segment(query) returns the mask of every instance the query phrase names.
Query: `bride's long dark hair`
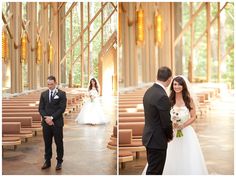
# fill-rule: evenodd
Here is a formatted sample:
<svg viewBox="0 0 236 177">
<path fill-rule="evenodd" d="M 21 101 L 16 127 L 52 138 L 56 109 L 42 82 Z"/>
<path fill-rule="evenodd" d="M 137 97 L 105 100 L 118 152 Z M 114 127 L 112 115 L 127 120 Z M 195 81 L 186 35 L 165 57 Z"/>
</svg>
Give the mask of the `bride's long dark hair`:
<svg viewBox="0 0 236 177">
<path fill-rule="evenodd" d="M 179 84 L 183 87 L 182 94 L 185 105 L 189 110 L 190 112 L 193 108 L 190 106 L 191 100 L 190 95 L 188 90 L 187 85 L 185 81 L 181 76 L 176 76 L 178 77 L 175 77 L 172 81 L 170 89 L 170 94 L 169 98 L 171 103 L 171 107 L 173 107 L 175 105 L 176 101 L 176 94 L 173 88 L 173 85 L 174 81 L 178 82 L 178 84 Z"/>
<path fill-rule="evenodd" d="M 90 81 L 89 90 L 91 90 L 93 86 L 92 83 L 93 80 L 95 83 L 95 87 L 97 91 L 98 92 L 99 92 L 98 88 L 98 84 L 95 78 L 92 78 Z"/>
</svg>

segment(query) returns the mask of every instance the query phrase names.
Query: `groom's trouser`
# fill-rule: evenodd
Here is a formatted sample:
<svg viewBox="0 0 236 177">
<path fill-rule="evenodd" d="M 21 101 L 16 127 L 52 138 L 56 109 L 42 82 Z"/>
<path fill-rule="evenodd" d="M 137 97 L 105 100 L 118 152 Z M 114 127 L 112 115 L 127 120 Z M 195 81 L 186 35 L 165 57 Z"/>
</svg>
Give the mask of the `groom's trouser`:
<svg viewBox="0 0 236 177">
<path fill-rule="evenodd" d="M 52 126 L 47 125 L 43 125 L 43 135 L 45 146 L 45 156 L 44 156 L 46 161 L 50 161 L 50 160 L 52 156 L 52 139 L 54 135 L 55 144 L 56 142 L 57 159 L 58 162 L 61 163 L 63 162 L 64 149 L 63 144 L 63 127 L 59 126 L 59 127 L 54 125 Z"/>
<path fill-rule="evenodd" d="M 146 148 L 147 155 L 148 167 L 146 173 L 146 175 L 162 175 L 166 159 L 166 150 L 160 149 L 154 149 Z"/>
</svg>

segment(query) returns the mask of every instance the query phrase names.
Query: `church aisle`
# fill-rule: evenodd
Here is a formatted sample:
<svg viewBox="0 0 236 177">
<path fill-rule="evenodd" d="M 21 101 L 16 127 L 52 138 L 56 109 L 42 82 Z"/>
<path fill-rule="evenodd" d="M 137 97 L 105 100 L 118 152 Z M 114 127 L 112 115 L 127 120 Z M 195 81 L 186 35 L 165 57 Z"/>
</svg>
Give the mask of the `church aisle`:
<svg viewBox="0 0 236 177">
<path fill-rule="evenodd" d="M 102 103 L 105 113 L 110 119 L 110 123 L 106 125 L 98 125 L 94 126 L 86 125 L 78 125 L 74 120 L 78 113 L 74 113 L 71 117 L 65 118 L 64 135 L 64 160 L 61 171 L 55 171 L 56 162 L 55 145 L 53 141 L 53 156 L 51 161 L 52 165 L 51 168 L 45 170 L 41 170 L 41 167 L 44 161 L 43 157 L 44 153 L 44 146 L 41 131 L 37 136 L 32 138 L 26 143 L 19 145 L 16 151 L 10 150 L 4 150 L 2 164 L 3 175 L 52 175 L 56 174 L 67 175 L 115 175 L 117 174 L 116 167 L 117 160 L 115 151 L 110 150 L 106 147 L 113 129 L 113 126 L 116 121 L 116 97 L 112 97 L 109 101 L 109 107 L 106 100 L 104 98 Z"/>
<path fill-rule="evenodd" d="M 197 132 L 202 149 L 206 162 L 207 167 L 210 175 L 234 175 L 234 130 L 235 102 L 235 98 L 233 92 L 231 93 L 225 92 L 221 97 L 211 102 L 211 109 L 208 113 L 207 117 L 203 118 L 197 120 L 193 127 Z"/>
</svg>

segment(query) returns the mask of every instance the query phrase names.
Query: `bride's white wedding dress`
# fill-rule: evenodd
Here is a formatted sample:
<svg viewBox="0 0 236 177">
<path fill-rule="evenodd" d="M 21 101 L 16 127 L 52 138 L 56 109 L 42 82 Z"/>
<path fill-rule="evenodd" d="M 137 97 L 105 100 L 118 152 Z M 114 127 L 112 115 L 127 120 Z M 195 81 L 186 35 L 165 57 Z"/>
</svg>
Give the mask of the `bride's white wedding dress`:
<svg viewBox="0 0 236 177">
<path fill-rule="evenodd" d="M 166 160 L 163 172 L 163 175 L 207 175 L 208 173 L 205 162 L 199 142 L 198 138 L 192 126 L 188 126 L 183 129 L 182 130 L 183 136 L 181 137 L 176 137 L 176 131 L 173 132 L 175 132 L 173 140 L 169 143 L 168 142 L 167 155 Z M 189 111 L 186 106 L 183 106 L 179 107 L 175 106 L 174 107 L 171 111 L 171 116 L 172 116 L 178 112 L 178 115 L 182 122 L 184 122 L 190 118 L 190 114 Z M 147 164 L 142 174 L 145 175 L 147 168 Z"/>
<path fill-rule="evenodd" d="M 87 100 L 85 102 L 79 114 L 75 120 L 76 121 L 80 124 L 103 124 L 108 123 L 108 121 L 102 109 L 100 102 L 99 94 L 95 88 L 92 88 L 89 92 L 89 97 L 91 97 Z"/>
</svg>

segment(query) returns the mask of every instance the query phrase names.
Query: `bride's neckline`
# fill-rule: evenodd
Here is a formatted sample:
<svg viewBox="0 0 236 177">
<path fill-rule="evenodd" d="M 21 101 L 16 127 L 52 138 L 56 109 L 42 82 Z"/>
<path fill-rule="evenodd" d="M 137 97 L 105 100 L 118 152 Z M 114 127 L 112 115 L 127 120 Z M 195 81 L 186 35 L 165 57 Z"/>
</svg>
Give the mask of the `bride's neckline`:
<svg viewBox="0 0 236 177">
<path fill-rule="evenodd" d="M 181 106 L 174 105 L 174 107 L 180 108 L 187 107 L 185 105 L 181 105 Z"/>
</svg>

